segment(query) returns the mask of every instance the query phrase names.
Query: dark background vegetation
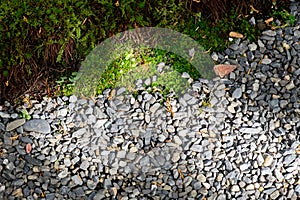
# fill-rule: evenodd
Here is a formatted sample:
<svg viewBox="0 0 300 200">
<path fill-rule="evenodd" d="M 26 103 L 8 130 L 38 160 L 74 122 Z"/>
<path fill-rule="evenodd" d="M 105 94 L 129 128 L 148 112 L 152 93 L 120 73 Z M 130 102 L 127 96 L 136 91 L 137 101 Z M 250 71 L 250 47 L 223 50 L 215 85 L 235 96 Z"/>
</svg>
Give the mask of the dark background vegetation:
<svg viewBox="0 0 300 200">
<path fill-rule="evenodd" d="M 152 27 L 156 26 L 173 29 L 189 35 L 196 40 L 207 49 L 221 50 L 229 44 L 227 40 L 229 31 L 236 31 L 241 32 L 249 38 L 255 39 L 261 31 L 256 27 L 250 27 L 248 20 L 253 16 L 257 19 L 265 19 L 283 9 L 288 9 L 289 1 L 285 0 L 156 0 L 93 0 L 89 1 L 75 0 L 71 1 L 65 0 L 54 1 L 50 0 L 36 1 L 25 0 L 21 1 L 1 0 L 0 9 L 0 105 L 6 100 L 16 104 L 23 98 L 25 93 L 34 98 L 38 99 L 45 95 L 52 96 L 57 93 L 56 82 L 61 76 L 66 75 L 78 70 L 80 63 L 95 46 L 107 38 L 119 32 L 138 27 Z"/>
</svg>

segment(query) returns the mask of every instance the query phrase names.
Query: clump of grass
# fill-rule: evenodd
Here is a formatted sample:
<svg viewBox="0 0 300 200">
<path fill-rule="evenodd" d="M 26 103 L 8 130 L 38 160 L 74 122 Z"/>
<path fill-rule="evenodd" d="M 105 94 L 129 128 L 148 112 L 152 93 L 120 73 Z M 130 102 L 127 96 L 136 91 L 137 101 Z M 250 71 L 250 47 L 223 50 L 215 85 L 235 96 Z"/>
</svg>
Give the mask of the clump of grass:
<svg viewBox="0 0 300 200">
<path fill-rule="evenodd" d="M 130 51 L 124 56 L 118 59 L 108 67 L 103 74 L 99 82 L 97 89 L 97 94 L 101 94 L 104 90 L 108 88 L 119 87 L 123 86 L 132 91 L 134 91 L 135 87 L 135 81 L 140 79 L 143 80 L 150 78 L 155 75 L 158 75 L 157 81 L 153 82 L 150 86 L 153 87 L 164 86 L 160 88 L 166 93 L 172 90 L 178 92 L 179 92 L 181 88 L 185 86 L 185 85 L 181 79 L 180 75 L 183 71 L 189 73 L 191 77 L 195 78 L 199 78 L 200 76 L 199 72 L 187 61 L 179 56 L 175 54 L 161 50 L 155 49 L 146 49 L 138 52 Z M 159 75 L 157 71 L 157 65 L 162 62 L 163 62 L 167 65 L 171 66 L 171 70 L 167 71 L 164 75 Z"/>
</svg>

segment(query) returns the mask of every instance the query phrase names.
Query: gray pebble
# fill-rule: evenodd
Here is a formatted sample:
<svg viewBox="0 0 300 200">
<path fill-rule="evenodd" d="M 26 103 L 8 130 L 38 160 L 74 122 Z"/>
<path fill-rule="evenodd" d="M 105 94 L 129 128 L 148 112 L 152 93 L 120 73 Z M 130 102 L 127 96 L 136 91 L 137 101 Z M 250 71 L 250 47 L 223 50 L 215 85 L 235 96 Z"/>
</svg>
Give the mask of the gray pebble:
<svg viewBox="0 0 300 200">
<path fill-rule="evenodd" d="M 26 120 L 24 119 L 18 119 L 16 120 L 15 120 L 11 122 L 8 123 L 6 127 L 6 131 L 11 131 L 23 125 L 23 123 L 24 125 Z"/>
<path fill-rule="evenodd" d="M 242 89 L 240 88 L 236 88 L 232 94 L 232 97 L 236 99 L 239 99 L 242 95 Z"/>
<path fill-rule="evenodd" d="M 23 126 L 24 130 L 28 132 L 32 132 L 45 133 L 45 134 L 50 133 L 51 129 L 49 124 L 46 120 L 40 119 L 32 119 L 34 120 L 27 121 Z"/>
</svg>

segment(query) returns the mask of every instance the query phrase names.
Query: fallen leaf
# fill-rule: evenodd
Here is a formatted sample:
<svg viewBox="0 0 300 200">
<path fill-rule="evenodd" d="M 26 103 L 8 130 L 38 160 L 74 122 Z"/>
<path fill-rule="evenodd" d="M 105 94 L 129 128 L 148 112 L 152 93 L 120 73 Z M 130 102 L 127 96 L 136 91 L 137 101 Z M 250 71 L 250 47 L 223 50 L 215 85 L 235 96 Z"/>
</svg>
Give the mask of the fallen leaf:
<svg viewBox="0 0 300 200">
<path fill-rule="evenodd" d="M 247 74 L 249 75 L 251 73 L 251 69 L 248 69 Z"/>
<path fill-rule="evenodd" d="M 215 65 L 214 68 L 214 72 L 222 78 L 224 77 L 236 69 L 239 66 L 234 65 L 230 65 L 220 64 L 219 65 Z"/>
<path fill-rule="evenodd" d="M 229 37 L 236 38 L 243 38 L 244 37 L 241 33 L 235 32 L 230 32 L 229 35 Z"/>
<path fill-rule="evenodd" d="M 273 17 L 270 18 L 266 20 L 265 21 L 266 25 L 267 24 L 273 21 Z"/>
<path fill-rule="evenodd" d="M 12 193 L 13 196 L 16 197 L 22 197 L 23 195 L 22 188 L 19 188 L 15 189 Z"/>
<path fill-rule="evenodd" d="M 23 16 L 23 21 L 28 22 L 28 18 L 27 20 L 26 16 Z"/>
<path fill-rule="evenodd" d="M 11 140 L 13 141 L 18 139 L 19 135 L 14 136 L 10 137 Z"/>
<path fill-rule="evenodd" d="M 255 11 L 253 12 L 259 13 L 260 11 L 256 9 L 251 5 L 250 6 L 252 12 Z"/>
<path fill-rule="evenodd" d="M 178 169 L 178 172 L 182 180 L 183 178 L 184 180 L 184 175 L 182 173 L 180 169 Z"/>
<path fill-rule="evenodd" d="M 29 154 L 31 152 L 32 148 L 30 143 L 27 144 L 25 150 L 26 148 L 26 153 Z"/>
</svg>

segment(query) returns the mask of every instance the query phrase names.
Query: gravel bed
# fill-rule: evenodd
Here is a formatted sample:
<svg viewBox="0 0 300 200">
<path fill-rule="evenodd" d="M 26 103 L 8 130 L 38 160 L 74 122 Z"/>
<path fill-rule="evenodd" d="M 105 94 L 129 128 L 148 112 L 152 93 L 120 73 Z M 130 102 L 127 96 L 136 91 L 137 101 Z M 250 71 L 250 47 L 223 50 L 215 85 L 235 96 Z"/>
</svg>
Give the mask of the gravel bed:
<svg viewBox="0 0 300 200">
<path fill-rule="evenodd" d="M 16 109 L 7 103 L 0 108 L 0 199 L 172 199 L 298 199 L 300 195 L 300 52 L 300 3 L 291 2 L 291 12 L 298 20 L 294 27 L 287 27 L 264 31 L 258 41 L 252 43 L 247 40 L 238 39 L 224 52 L 212 53 L 212 59 L 218 63 L 239 64 L 238 68 L 223 79 L 217 78 L 210 81 L 203 79 L 193 80 L 184 95 L 176 99 L 173 94 L 169 94 L 167 100 L 158 92 L 146 90 L 150 80 L 139 80 L 136 85 L 141 89 L 137 95 L 126 94 L 125 88 L 109 89 L 93 100 L 72 97 L 44 98 L 42 102 L 32 101 Z M 32 119 L 20 119 L 19 114 L 23 109 L 27 110 Z M 191 80 L 185 72 L 181 77 Z M 160 63 L 158 69 L 164 67 L 165 63 Z M 210 105 L 206 105 L 209 98 Z"/>
</svg>

